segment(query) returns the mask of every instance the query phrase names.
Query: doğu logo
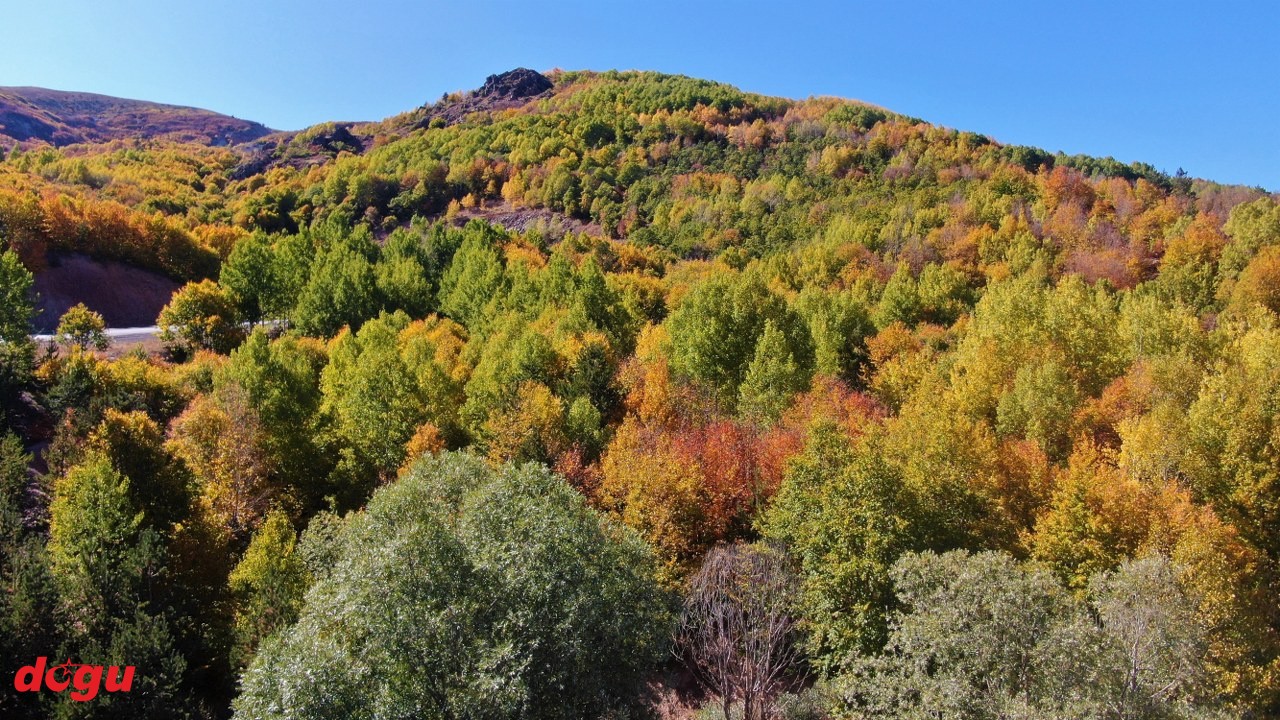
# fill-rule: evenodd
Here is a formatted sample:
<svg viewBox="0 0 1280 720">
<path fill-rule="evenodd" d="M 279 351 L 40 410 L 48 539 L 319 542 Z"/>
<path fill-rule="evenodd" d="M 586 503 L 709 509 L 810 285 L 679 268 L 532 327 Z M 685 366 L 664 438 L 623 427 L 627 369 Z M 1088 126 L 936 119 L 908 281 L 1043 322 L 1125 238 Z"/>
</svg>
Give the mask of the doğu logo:
<svg viewBox="0 0 1280 720">
<path fill-rule="evenodd" d="M 39 692 L 42 686 L 54 692 L 62 692 L 72 687 L 70 697 L 76 701 L 87 702 L 97 696 L 100 688 L 108 692 L 127 692 L 131 689 L 135 666 L 125 666 L 122 674 L 120 666 L 111 666 L 106 674 L 104 686 L 104 666 L 73 663 L 69 658 L 66 662 L 46 669 L 48 659 L 42 656 L 37 659 L 34 665 L 28 665 L 19 669 L 14 678 L 14 688 L 20 692 Z"/>
</svg>

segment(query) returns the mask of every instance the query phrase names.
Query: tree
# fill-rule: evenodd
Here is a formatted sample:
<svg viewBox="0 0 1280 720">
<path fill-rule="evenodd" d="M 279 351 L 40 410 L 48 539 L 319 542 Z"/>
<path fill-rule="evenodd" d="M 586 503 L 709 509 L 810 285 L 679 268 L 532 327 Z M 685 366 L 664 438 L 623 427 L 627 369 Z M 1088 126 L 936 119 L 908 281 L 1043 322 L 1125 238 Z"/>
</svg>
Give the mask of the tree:
<svg viewBox="0 0 1280 720">
<path fill-rule="evenodd" d="M 1164 717 L 1172 710 L 1189 710 L 1200 704 L 1212 704 L 1213 698 L 1205 692 L 1205 661 L 1209 650 L 1207 629 L 1197 608 L 1196 599 L 1178 584 L 1175 569 L 1166 557 L 1149 556 L 1126 561 L 1117 570 L 1095 576 L 1089 584 L 1094 606 L 1106 636 L 1104 661 L 1108 665 L 1109 693 L 1103 704 L 1112 716 L 1125 718 Z"/>
<path fill-rule="evenodd" d="M 602 478 L 598 496 L 601 506 L 613 513 L 623 523 L 636 531 L 650 543 L 663 564 L 664 579 L 671 580 L 693 570 L 698 558 L 710 544 L 706 534 L 705 493 L 699 468 L 673 446 L 672 438 L 660 429 L 648 427 L 633 418 L 627 418 L 617 430 L 601 462 Z"/>
<path fill-rule="evenodd" d="M 882 329 L 896 322 L 900 322 L 909 327 L 914 326 L 920 317 L 921 309 L 921 300 L 917 283 L 908 264 L 902 261 L 898 266 L 886 285 L 874 315 L 875 324 Z"/>
<path fill-rule="evenodd" d="M 571 487 L 545 469 L 533 465 L 492 467 L 474 456 L 448 453 L 423 459 L 396 482 L 378 491 L 362 513 L 352 516 L 325 545 L 328 561 L 307 596 L 297 623 L 264 645 L 243 677 L 243 693 L 235 702 L 236 718 L 408 717 L 433 718 L 485 717 L 562 718 L 598 717 L 623 712 L 638 701 L 645 675 L 659 658 L 671 629 L 667 601 L 654 582 L 652 557 L 637 537 L 598 516 Z"/>
<path fill-rule="evenodd" d="M 1060 473 L 1051 501 L 1037 520 L 1034 533 L 1028 538 L 1032 556 L 1054 572 L 1070 589 L 1083 590 L 1093 575 L 1114 568 L 1126 557 L 1136 552 L 1148 534 L 1149 510 L 1143 488 L 1137 482 L 1122 475 L 1102 450 L 1092 446 L 1082 446 L 1071 458 L 1068 468 Z"/>
<path fill-rule="evenodd" d="M 258 232 L 238 241 L 222 264 L 218 282 L 234 299 L 242 317 L 254 324 L 265 317 L 280 318 L 291 308 L 280 303 L 278 287 L 281 283 L 276 265 L 277 256 L 268 237 L 264 233 Z"/>
<path fill-rule="evenodd" d="M 322 402 L 320 410 L 332 419 L 332 429 L 337 438 L 373 470 L 386 476 L 398 468 L 404 459 L 405 445 L 419 427 L 427 420 L 428 401 L 401 355 L 399 337 L 409 324 L 409 319 L 402 311 L 367 322 L 358 332 L 344 331 L 333 345 L 329 364 L 321 375 Z"/>
<path fill-rule="evenodd" d="M 563 402 L 542 384 L 528 381 L 521 384 L 513 401 L 507 408 L 493 411 L 484 425 L 483 434 L 488 455 L 497 462 L 533 462 L 551 463 L 568 445 L 565 430 L 566 410 Z"/>
<path fill-rule="evenodd" d="M 851 381 L 856 380 L 867 359 L 866 339 L 876 333 L 867 307 L 850 293 L 825 292 L 813 285 L 800 293 L 794 304 L 800 315 L 806 319 L 814 347 L 815 359 L 815 372 Z"/>
<path fill-rule="evenodd" d="M 88 446 L 90 453 L 97 453 L 110 462 L 113 468 L 127 478 L 138 508 L 142 512 L 145 525 L 166 534 L 176 525 L 186 520 L 191 508 L 192 493 L 190 472 L 184 463 L 171 455 L 165 446 L 163 433 L 157 423 L 141 411 L 123 412 L 108 408 L 100 422 L 90 435 Z"/>
<path fill-rule="evenodd" d="M 795 611 L 797 582 L 788 557 L 779 549 L 767 546 L 734 545 L 717 547 L 708 554 L 698 572 L 690 579 L 685 592 L 684 609 L 676 637 L 677 651 L 708 688 L 720 697 L 725 720 L 737 717 L 730 712 L 735 700 L 742 704 L 742 719 L 759 720 L 769 716 L 768 704 L 790 672 L 797 670 L 801 655 Z"/>
<path fill-rule="evenodd" d="M 110 340 L 105 331 L 105 322 L 100 314 L 91 310 L 82 303 L 78 303 L 62 315 L 56 331 L 56 338 L 59 343 L 75 346 L 83 351 L 92 348 L 105 351 L 110 345 Z"/>
<path fill-rule="evenodd" d="M 475 347 L 480 353 L 478 360 L 466 381 L 465 390 L 465 402 L 459 412 L 467 430 L 474 436 L 484 438 L 485 425 L 494 413 L 504 411 L 517 397 L 520 386 L 526 382 L 533 381 L 549 387 L 557 384 L 561 360 L 546 333 L 541 332 L 520 315 L 511 313 L 491 323 L 491 332 L 482 343 L 477 342 L 469 345 L 468 350 Z"/>
<path fill-rule="evenodd" d="M 990 552 L 973 554 L 957 551 L 944 554 L 906 554 L 892 569 L 901 610 L 895 613 L 891 635 L 882 653 L 859 661 L 853 671 L 839 680 L 849 715 L 862 718 L 934 717 L 979 718 L 1107 718 L 1141 720 L 1218 717 L 1219 699 L 1205 693 L 1202 681 L 1208 656 L 1204 623 L 1197 614 L 1195 600 L 1178 583 L 1174 566 L 1162 555 L 1127 561 L 1115 571 L 1094 576 L 1087 604 L 1064 589 L 1045 571 L 1021 567 L 1007 555 Z"/>
<path fill-rule="evenodd" d="M 161 338 L 173 350 L 186 354 L 198 349 L 205 349 L 224 354 L 229 353 L 245 336 L 239 325 L 239 313 L 230 295 L 213 281 L 204 280 L 197 283 L 189 283 L 175 293 L 172 299 L 161 311 L 157 319 Z"/>
<path fill-rule="evenodd" d="M 972 294 L 968 280 L 962 272 L 949 264 L 940 265 L 935 263 L 929 263 L 922 269 L 918 282 L 918 300 L 920 304 L 920 313 L 925 320 L 941 325 L 948 326 L 955 322 L 964 312 L 968 311 L 972 303 Z"/>
<path fill-rule="evenodd" d="M 259 327 L 232 353 L 228 362 L 214 377 L 215 388 L 220 390 L 225 386 L 234 386 L 243 391 L 260 421 L 263 443 L 269 455 L 268 465 L 272 468 L 280 487 L 296 495 L 308 512 L 320 509 L 326 489 L 324 482 L 332 468 L 333 459 L 318 449 L 318 438 L 324 434 L 325 426 L 319 411 L 321 400 L 320 377 L 328 358 L 323 345 L 315 340 L 290 334 L 271 342 Z"/>
<path fill-rule="evenodd" d="M 813 428 L 804 451 L 792 461 L 780 489 L 763 522 L 765 538 L 785 543 L 800 564 L 801 586 L 800 608 L 807 636 L 807 651 L 814 664 L 825 672 L 837 670 L 858 654 L 872 652 L 882 646 L 887 633 L 887 613 L 893 602 L 889 568 L 902 553 L 918 547 L 922 533 L 916 525 L 917 502 L 895 472 L 874 455 L 851 447 L 849 439 L 832 424 L 824 421 Z"/>
<path fill-rule="evenodd" d="M 763 424 L 770 424 L 779 418 L 794 394 L 803 390 L 807 380 L 787 346 L 785 338 L 772 321 L 768 320 L 757 344 L 754 357 L 748 368 L 739 391 L 738 409 L 741 416 L 754 419 Z"/>
<path fill-rule="evenodd" d="M 1230 308 L 1244 315 L 1253 305 L 1260 305 L 1273 313 L 1280 314 L 1280 255 L 1280 246 L 1269 246 L 1264 248 L 1245 266 L 1234 286 L 1230 301 Z"/>
<path fill-rule="evenodd" d="M 1220 364 L 1203 379 L 1197 396 L 1187 412 L 1188 448 L 1178 465 L 1192 489 L 1269 558 L 1272 568 L 1280 568 L 1280 468 L 1275 461 L 1280 445 L 1280 418 L 1274 410 L 1280 398 L 1280 330 L 1272 319 L 1266 317 L 1252 327 L 1236 332 L 1223 350 Z"/>
<path fill-rule="evenodd" d="M 367 320 L 375 316 L 380 308 L 376 276 L 372 265 L 366 256 L 345 242 L 336 242 L 321 254 L 312 265 L 310 277 L 301 291 L 292 314 L 292 319 L 298 330 L 305 334 L 318 337 L 331 337 L 345 326 L 356 330 Z"/>
<path fill-rule="evenodd" d="M 892 566 L 893 583 L 903 610 L 895 613 L 889 638 L 882 654 L 861 659 L 850 674 L 843 678 L 845 701 L 857 710 L 855 717 L 1039 718 L 1045 656 L 1052 644 L 1064 639 L 1055 631 L 1080 608 L 1047 572 L 1024 572 L 1010 556 L 990 552 L 973 555 L 957 551 L 939 555 L 929 553 L 905 555 Z"/>
<path fill-rule="evenodd" d="M 30 324 L 33 310 L 29 295 L 34 281 L 32 274 L 22 264 L 18 256 L 14 251 L 7 249 L 0 253 L 0 342 L 7 344 L 20 344 L 26 342 L 31 331 Z"/>
<path fill-rule="evenodd" d="M 439 289 L 439 306 L 441 311 L 473 332 L 479 329 L 486 307 L 499 295 L 504 283 L 504 267 L 495 245 L 498 239 L 498 232 L 488 226 L 474 222 L 466 228 L 467 237 L 444 272 Z"/>
<path fill-rule="evenodd" d="M 183 413 L 174 419 L 169 431 L 168 447 L 175 456 L 183 460 L 200 484 L 199 494 L 212 516 L 236 538 L 245 538 L 260 525 L 272 502 L 280 499 L 281 489 L 272 483 L 273 467 L 261 420 L 244 390 L 235 385 L 226 385 L 213 394 L 197 396 Z"/>
<path fill-rule="evenodd" d="M 714 391 L 726 407 L 733 407 L 738 399 L 739 389 L 754 358 L 757 344 L 770 320 L 785 339 L 785 345 L 801 372 L 810 372 L 812 365 L 811 343 L 803 325 L 779 298 L 756 277 L 737 277 L 720 274 L 698 284 L 683 299 L 668 319 L 671 367 L 677 374 L 702 383 Z"/>
<path fill-rule="evenodd" d="M 421 240 L 416 234 L 397 229 L 388 237 L 375 268 L 378 289 L 385 301 L 387 311 L 402 310 L 414 318 L 425 317 L 436 308 L 436 283 L 439 278 L 439 271 L 433 267 L 433 259 Z"/>
<path fill-rule="evenodd" d="M 30 336 L 30 322 L 34 313 L 30 298 L 31 288 L 34 282 L 33 276 L 21 263 L 16 253 L 7 249 L 0 253 L 0 418 L 7 423 L 19 390 L 30 378 L 34 363 L 35 345 Z"/>
<path fill-rule="evenodd" d="M 96 453 L 57 481 L 51 509 L 49 552 L 71 634 L 65 651 L 91 664 L 130 665 L 149 668 L 136 677 L 132 691 L 103 697 L 93 710 L 116 717 L 165 716 L 182 713 L 192 705 L 181 683 L 189 664 L 176 647 L 174 620 L 166 598 L 167 555 L 161 533 L 147 525 L 128 478 L 113 467 L 108 457 Z M 76 717 L 87 710 L 67 701 L 65 716 Z"/>
<path fill-rule="evenodd" d="M 227 579 L 236 604 L 235 619 L 235 646 L 232 652 L 232 663 L 240 667 L 247 665 L 262 642 L 276 632 L 286 629 L 297 620 L 305 592 L 310 583 L 310 575 L 300 555 L 296 552 L 297 536 L 286 514 L 277 510 L 270 513 L 254 535 L 243 556 Z"/>
<path fill-rule="evenodd" d="M 1232 209 L 1223 230 L 1231 239 L 1222 251 L 1221 272 L 1225 278 L 1235 278 L 1262 248 L 1280 243 L 1280 207 L 1272 197 L 1263 197 L 1251 202 L 1239 204 Z"/>
<path fill-rule="evenodd" d="M 1070 420 L 1079 402 L 1079 392 L 1067 371 L 1060 363 L 1051 360 L 1042 364 L 1026 364 L 1017 371 L 1011 390 L 1002 395 L 997 406 L 996 429 L 1001 435 L 1016 435 L 1035 441 L 1046 455 L 1055 460 L 1064 459 L 1070 452 Z"/>
<path fill-rule="evenodd" d="M 39 529 L 30 526 L 32 479 L 28 472 L 29 456 L 16 436 L 7 434 L 0 436 L 0 659 L 0 672 L 15 674 L 20 666 L 60 645 L 64 629 L 58 616 L 49 609 L 58 607 L 58 597 L 43 536 Z M 42 708 L 40 696 L 0 692 L 0 713 L 7 717 L 34 719 L 47 716 L 47 708 Z"/>
</svg>

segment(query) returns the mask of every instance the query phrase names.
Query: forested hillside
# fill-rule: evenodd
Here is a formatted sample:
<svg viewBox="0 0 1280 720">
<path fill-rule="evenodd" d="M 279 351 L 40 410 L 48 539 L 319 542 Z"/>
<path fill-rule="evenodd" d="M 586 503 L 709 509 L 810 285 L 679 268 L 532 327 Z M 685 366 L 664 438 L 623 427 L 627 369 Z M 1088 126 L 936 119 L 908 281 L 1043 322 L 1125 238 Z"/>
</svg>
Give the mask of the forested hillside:
<svg viewBox="0 0 1280 720">
<path fill-rule="evenodd" d="M 181 138 L 118 139 L 57 147 L 26 142 L 0 156 L 0 653 L 8 674 L 37 657 L 139 667 L 133 690 L 79 702 L 51 692 L 0 695 L 3 717 L 469 718 L 696 717 L 1175 718 L 1275 716 L 1280 713 L 1280 215 L 1277 195 L 1093 157 L 1056 155 L 838 99 L 780 100 L 701 80 L 652 73 L 515 71 L 379 123 L 334 123 L 230 146 Z M 68 310 L 56 346 L 30 341 L 31 282 L 73 253 L 125 263 L 185 283 L 158 317 L 167 351 L 107 353 L 95 307 Z"/>
</svg>

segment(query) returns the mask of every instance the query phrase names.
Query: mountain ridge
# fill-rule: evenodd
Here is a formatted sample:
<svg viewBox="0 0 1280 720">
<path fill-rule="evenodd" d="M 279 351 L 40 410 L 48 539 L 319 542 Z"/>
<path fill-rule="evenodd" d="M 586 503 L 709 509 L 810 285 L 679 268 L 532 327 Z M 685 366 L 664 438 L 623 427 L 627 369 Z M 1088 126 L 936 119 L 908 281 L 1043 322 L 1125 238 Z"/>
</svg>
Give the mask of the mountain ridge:
<svg viewBox="0 0 1280 720">
<path fill-rule="evenodd" d="M 124 98 L 95 93 L 59 90 L 30 86 L 0 87 L 0 144 L 34 146 L 44 144 L 60 147 L 81 143 L 99 143 L 132 138 L 148 139 L 165 138 L 183 142 L 195 142 L 212 146 L 236 145 L 257 139 L 276 132 L 263 124 L 200 108 Z"/>
</svg>

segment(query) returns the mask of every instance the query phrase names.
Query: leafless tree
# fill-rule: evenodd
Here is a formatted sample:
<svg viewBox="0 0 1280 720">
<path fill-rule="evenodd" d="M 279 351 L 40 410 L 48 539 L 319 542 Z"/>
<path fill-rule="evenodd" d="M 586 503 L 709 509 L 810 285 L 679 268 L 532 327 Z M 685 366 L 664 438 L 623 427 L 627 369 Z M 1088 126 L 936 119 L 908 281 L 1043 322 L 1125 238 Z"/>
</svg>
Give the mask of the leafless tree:
<svg viewBox="0 0 1280 720">
<path fill-rule="evenodd" d="M 800 656 L 794 614 L 796 577 L 784 552 L 768 546 L 738 545 L 716 547 L 709 553 L 700 570 L 689 580 L 681 622 L 676 636 L 676 652 L 711 692 L 719 696 L 726 720 L 735 701 L 741 701 L 744 720 L 759 720 L 765 716 L 768 700 L 777 692 L 790 671 L 797 667 Z"/>
</svg>

